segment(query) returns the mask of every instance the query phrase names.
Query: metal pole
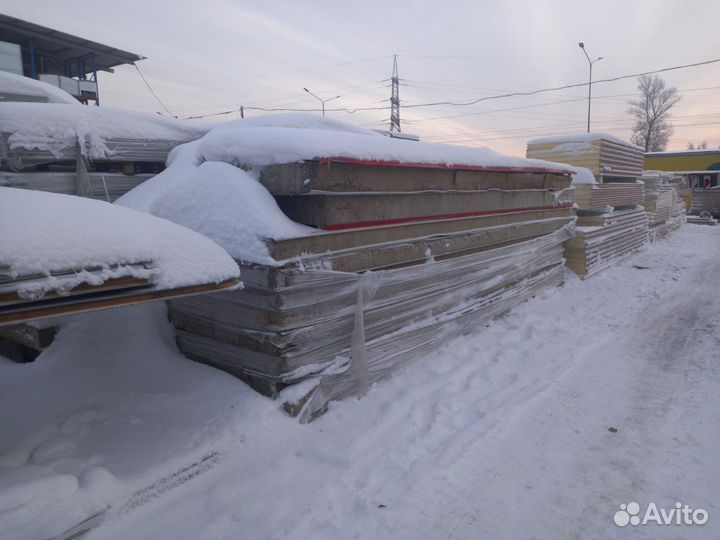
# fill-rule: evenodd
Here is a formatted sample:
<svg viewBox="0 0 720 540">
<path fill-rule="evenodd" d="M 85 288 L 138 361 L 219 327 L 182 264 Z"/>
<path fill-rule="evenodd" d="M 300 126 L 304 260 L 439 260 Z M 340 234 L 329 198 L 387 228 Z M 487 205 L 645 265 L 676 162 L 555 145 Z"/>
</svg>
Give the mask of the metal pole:
<svg viewBox="0 0 720 540">
<path fill-rule="evenodd" d="M 590 130 L 591 106 L 591 97 L 592 75 L 592 67 L 594 63 L 602 59 L 602 57 L 599 57 L 592 61 L 585 48 L 583 41 L 577 44 L 583 51 L 589 63 L 589 73 L 588 96 L 588 110 L 587 131 L 589 134 Z"/>
<path fill-rule="evenodd" d="M 31 62 L 31 74 L 33 79 L 37 79 L 37 68 L 36 64 L 35 51 L 34 42 L 30 40 L 29 45 L 29 50 Z"/>
<path fill-rule="evenodd" d="M 337 96 L 330 98 L 328 98 L 324 100 L 310 91 L 306 88 L 303 88 L 303 90 L 311 95 L 320 101 L 322 106 L 322 115 L 325 116 L 325 103 L 341 97 L 342 96 Z"/>
<path fill-rule="evenodd" d="M 589 79 L 588 92 L 588 108 L 587 129 L 588 134 L 590 131 L 591 105 L 591 99 L 592 77 L 592 67 L 593 63 L 590 61 Z"/>
<path fill-rule="evenodd" d="M 97 70 L 97 63 L 96 56 L 94 53 L 92 56 L 92 61 L 93 79 L 95 83 L 96 89 L 96 98 L 95 105 L 98 106 L 100 105 L 99 92 L 99 86 Z"/>
</svg>

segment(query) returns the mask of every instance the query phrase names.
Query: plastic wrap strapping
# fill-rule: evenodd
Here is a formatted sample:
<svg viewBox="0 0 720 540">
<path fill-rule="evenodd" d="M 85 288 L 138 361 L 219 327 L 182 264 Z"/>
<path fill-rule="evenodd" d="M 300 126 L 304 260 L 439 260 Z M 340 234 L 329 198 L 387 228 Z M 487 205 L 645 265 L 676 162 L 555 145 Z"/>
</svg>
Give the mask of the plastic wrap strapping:
<svg viewBox="0 0 720 540">
<path fill-rule="evenodd" d="M 361 391 L 366 385 L 389 373 L 398 365 L 441 343 L 445 339 L 492 317 L 562 279 L 562 243 L 571 237 L 575 224 L 571 222 L 552 233 L 516 243 L 452 258 L 383 271 L 381 278 L 376 273 L 360 274 L 291 268 L 267 269 L 273 274 L 263 281 L 274 288 L 266 290 L 243 290 L 178 300 L 171 303 L 171 316 L 178 330 L 178 341 L 182 350 L 190 356 L 239 374 L 259 378 L 277 387 L 319 376 L 320 381 L 303 408 L 306 419 L 317 413 L 328 399 Z M 266 331 L 249 328 L 247 322 L 252 315 L 256 324 L 260 316 L 272 317 L 275 329 Z M 338 358 L 354 357 L 352 363 L 339 370 Z M 261 294 L 267 295 L 262 308 L 251 306 Z M 366 294 L 367 287 L 376 288 L 374 295 Z M 372 284 L 362 282 L 370 279 L 377 280 Z"/>
<path fill-rule="evenodd" d="M 559 285 L 562 281 L 562 264 L 557 264 L 540 272 L 522 279 L 511 287 L 495 292 L 480 305 L 464 305 L 453 311 L 429 321 L 423 326 L 418 325 L 390 335 L 386 339 L 368 344 L 368 367 L 369 383 L 377 382 L 407 363 L 442 347 L 450 339 L 505 312 L 515 305 L 528 299 L 549 287 Z M 348 372 L 319 377 L 319 381 L 307 397 L 299 415 L 300 422 L 305 423 L 310 421 L 323 411 L 328 403 L 356 393 L 356 379 Z"/>
<path fill-rule="evenodd" d="M 201 335 L 254 350 L 255 355 L 265 353 L 282 357 L 280 371 L 262 370 L 267 374 L 290 380 L 293 368 L 311 363 L 331 362 L 339 351 L 348 348 L 356 307 L 358 274 L 327 271 L 298 271 L 294 269 L 276 270 L 283 273 L 283 285 L 271 291 L 237 291 L 172 301 L 171 313 L 177 326 Z M 556 233 L 520 243 L 449 259 L 385 271 L 381 285 L 365 309 L 364 326 L 368 339 L 393 331 L 424 317 L 443 312 L 464 299 L 481 296 L 506 281 L 520 278 L 533 269 L 539 269 L 554 262 L 557 255 L 548 248 L 561 242 L 572 229 L 566 226 Z M 273 302 L 260 304 L 257 297 L 262 294 L 275 298 Z M 267 324 L 268 330 L 255 330 L 247 327 Z M 253 311 L 250 303 L 259 306 Z"/>
<path fill-rule="evenodd" d="M 378 273 L 367 272 L 363 274 L 358 281 L 357 288 L 357 301 L 355 309 L 353 330 L 352 330 L 350 351 L 351 353 L 351 368 L 354 374 L 355 383 L 358 397 L 362 397 L 366 392 L 369 379 L 369 373 L 367 360 L 366 341 L 364 323 L 364 313 L 366 304 L 372 299 L 376 292 L 383 274 L 382 272 Z"/>
</svg>

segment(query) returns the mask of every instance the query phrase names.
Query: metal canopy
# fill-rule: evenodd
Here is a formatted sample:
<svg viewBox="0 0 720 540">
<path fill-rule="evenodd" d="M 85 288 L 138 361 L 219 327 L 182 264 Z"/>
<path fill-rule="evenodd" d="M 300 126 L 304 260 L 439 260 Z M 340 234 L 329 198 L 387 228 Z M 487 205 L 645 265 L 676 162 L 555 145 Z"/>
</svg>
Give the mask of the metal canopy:
<svg viewBox="0 0 720 540">
<path fill-rule="evenodd" d="M 0 40 L 23 45 L 32 43 L 34 50 L 46 56 L 50 61 L 50 68 L 60 67 L 66 62 L 95 57 L 94 67 L 98 70 L 108 70 L 115 66 L 132 63 L 145 58 L 145 57 L 115 48 L 36 24 L 2 14 L 0 14 Z M 91 73 L 92 69 L 89 62 L 85 73 Z"/>
</svg>

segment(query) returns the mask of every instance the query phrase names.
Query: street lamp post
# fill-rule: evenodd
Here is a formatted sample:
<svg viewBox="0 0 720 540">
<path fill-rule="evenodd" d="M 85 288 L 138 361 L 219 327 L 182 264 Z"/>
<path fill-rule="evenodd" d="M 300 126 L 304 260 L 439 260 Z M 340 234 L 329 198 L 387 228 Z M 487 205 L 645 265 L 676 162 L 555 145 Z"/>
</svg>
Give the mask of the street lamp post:
<svg viewBox="0 0 720 540">
<path fill-rule="evenodd" d="M 311 95 L 320 101 L 322 105 L 322 115 L 325 116 L 325 103 L 341 97 L 340 95 L 330 98 L 328 98 L 324 100 L 315 94 L 310 91 L 306 88 L 303 88 L 303 90 Z"/>
<path fill-rule="evenodd" d="M 588 97 L 588 110 L 587 131 L 589 134 L 590 130 L 590 124 L 591 102 L 592 76 L 592 68 L 594 63 L 602 59 L 602 57 L 599 57 L 594 60 L 591 59 L 586 50 L 583 41 L 577 44 L 583 51 L 589 63 L 589 74 Z"/>
</svg>

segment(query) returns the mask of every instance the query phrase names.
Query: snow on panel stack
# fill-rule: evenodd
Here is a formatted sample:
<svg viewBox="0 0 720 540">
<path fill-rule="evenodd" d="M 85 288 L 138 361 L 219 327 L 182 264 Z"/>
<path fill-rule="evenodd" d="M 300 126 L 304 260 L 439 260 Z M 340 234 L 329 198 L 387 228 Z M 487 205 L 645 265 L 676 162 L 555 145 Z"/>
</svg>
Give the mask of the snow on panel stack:
<svg viewBox="0 0 720 540">
<path fill-rule="evenodd" d="M 240 263 L 244 289 L 169 303 L 180 349 L 189 357 L 236 374 L 267 395 L 278 396 L 287 411 L 307 421 L 323 411 L 328 401 L 364 392 L 368 385 L 443 343 L 447 337 L 461 333 L 562 280 L 563 242 L 570 237 L 575 218 L 569 168 L 541 161 L 504 157 L 485 149 L 472 149 L 394 139 L 340 123 L 305 115 L 285 115 L 231 123 L 211 130 L 205 138 L 176 149 L 167 170 L 118 201 L 196 229 L 221 244 Z"/>
<path fill-rule="evenodd" d="M 607 133 L 584 133 L 537 138 L 528 142 L 527 157 L 565 163 L 575 166 L 590 169 L 599 183 L 614 182 L 633 182 L 642 173 L 644 156 L 642 149 L 628 142 Z"/>
<path fill-rule="evenodd" d="M 77 197 L 0 187 L 0 228 L 2 235 L 0 246 L 0 324 L 15 323 L 81 311 L 86 311 L 232 287 L 237 284 L 238 270 L 233 260 L 216 244 L 195 232 L 164 220 L 128 209 Z"/>
<path fill-rule="evenodd" d="M 77 194 L 111 202 L 161 170 L 171 150 L 179 144 L 199 138 L 207 131 L 206 127 L 188 122 L 139 112 L 101 107 L 88 107 L 67 103 L 0 103 L 0 185 L 70 194 Z"/>
</svg>

